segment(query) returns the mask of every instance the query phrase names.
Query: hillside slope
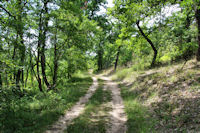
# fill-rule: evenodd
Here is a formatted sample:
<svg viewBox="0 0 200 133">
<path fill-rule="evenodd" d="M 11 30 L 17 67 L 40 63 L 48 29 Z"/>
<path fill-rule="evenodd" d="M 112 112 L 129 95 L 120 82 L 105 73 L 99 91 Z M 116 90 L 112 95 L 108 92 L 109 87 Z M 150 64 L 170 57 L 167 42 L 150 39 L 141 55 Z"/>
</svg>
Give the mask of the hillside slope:
<svg viewBox="0 0 200 133">
<path fill-rule="evenodd" d="M 182 70 L 183 63 L 178 64 L 159 68 L 152 69 L 144 71 L 135 71 L 131 68 L 119 70 L 112 75 L 112 79 L 118 81 L 120 85 L 121 89 L 121 94 L 123 98 L 125 104 L 125 108 L 128 118 L 127 127 L 128 125 L 128 132 L 150 132 L 174 132 L 200 132 L 200 64 L 196 63 L 195 60 L 189 60 Z M 108 72 L 105 74 L 109 74 Z"/>
</svg>

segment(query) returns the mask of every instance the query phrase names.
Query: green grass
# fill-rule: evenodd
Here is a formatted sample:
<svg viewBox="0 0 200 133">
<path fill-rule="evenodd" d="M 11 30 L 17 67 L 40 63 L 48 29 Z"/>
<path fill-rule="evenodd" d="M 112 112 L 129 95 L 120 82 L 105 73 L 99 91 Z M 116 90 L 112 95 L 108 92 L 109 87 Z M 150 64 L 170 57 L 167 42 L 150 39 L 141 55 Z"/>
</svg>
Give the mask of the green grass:
<svg viewBox="0 0 200 133">
<path fill-rule="evenodd" d="M 82 114 L 71 123 L 73 124 L 69 125 L 69 126 L 65 132 L 68 133 L 105 133 L 106 131 L 107 116 L 107 112 L 111 109 L 110 108 L 103 105 L 105 103 L 110 101 L 111 99 L 111 92 L 106 90 L 103 90 L 103 82 L 102 80 L 98 80 L 99 84 L 99 86 L 93 95 L 90 99 L 88 103 L 87 103 L 83 114 Z"/>
<path fill-rule="evenodd" d="M 129 68 L 122 69 L 112 75 L 114 80 L 120 79 L 120 82 L 122 79 L 124 83 L 120 83 L 120 84 L 121 92 L 124 101 L 126 114 L 127 114 L 128 118 L 127 124 L 128 128 L 128 133 L 137 133 L 160 132 L 195 132 L 199 131 L 199 110 L 198 106 L 200 102 L 198 94 L 200 88 L 199 85 L 200 82 L 199 73 L 200 64 L 195 62 L 194 60 L 189 60 L 182 70 L 182 62 L 167 66 L 154 68 L 154 69 L 134 71 L 136 70 Z"/>
<path fill-rule="evenodd" d="M 142 105 L 138 99 L 138 97 L 137 93 L 131 93 L 125 86 L 124 88 L 121 84 L 121 94 L 124 101 L 125 109 L 125 111 L 127 115 L 128 120 L 127 121 L 127 126 L 128 128 L 127 133 L 142 133 L 155 132 L 153 128 L 155 124 L 155 122 L 151 116 L 151 115 L 146 107 Z"/>
<path fill-rule="evenodd" d="M 77 78 L 73 79 L 73 82 L 66 82 L 62 85 L 58 85 L 57 91 L 51 91 L 47 93 L 42 93 L 35 91 L 30 90 L 26 90 L 25 95 L 21 98 L 13 93 L 10 89 L 6 89 L 0 91 L 4 92 L 0 94 L 0 133 L 28 133 L 32 132 L 37 133 L 43 132 L 46 130 L 47 126 L 52 124 L 68 109 L 78 101 L 80 97 L 84 95 L 91 84 L 93 80 L 89 77 L 82 78 Z"/>
</svg>

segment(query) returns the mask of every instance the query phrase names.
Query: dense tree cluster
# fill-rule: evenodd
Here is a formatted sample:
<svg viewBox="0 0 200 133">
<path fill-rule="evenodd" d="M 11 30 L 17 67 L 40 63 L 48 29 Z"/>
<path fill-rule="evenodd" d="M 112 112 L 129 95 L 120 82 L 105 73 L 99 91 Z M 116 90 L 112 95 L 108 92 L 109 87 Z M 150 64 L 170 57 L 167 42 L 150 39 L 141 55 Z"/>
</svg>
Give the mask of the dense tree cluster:
<svg viewBox="0 0 200 133">
<path fill-rule="evenodd" d="M 106 0 L 90 1 L 81 0 L 73 1 L 32 0 L 28 1 L 24 0 L 12 0 L 10 1 L 2 1 L 0 4 L 0 10 L 1 14 L 0 21 L 0 27 L 1 31 L 0 38 L 1 43 L 0 48 L 1 51 L 0 56 L 1 67 L 0 76 L 0 86 L 12 86 L 18 90 L 28 86 L 34 86 L 36 80 L 38 88 L 42 91 L 46 88 L 49 90 L 55 88 L 58 82 L 65 78 L 71 78 L 72 74 L 79 70 L 84 70 L 91 67 L 100 70 L 112 66 L 116 69 L 118 63 L 125 65 L 132 64 L 150 64 L 153 68 L 156 64 L 169 62 L 181 59 L 187 59 L 196 53 L 197 60 L 200 60 L 200 11 L 199 7 L 200 3 L 198 0 L 186 0 L 180 1 L 174 0 L 164 1 L 142 0 L 138 1 L 130 0 L 114 0 L 114 7 L 108 9 L 107 14 L 98 14 L 101 6 L 105 6 Z M 170 12 L 167 10 L 173 10 Z"/>
<path fill-rule="evenodd" d="M 150 66 L 154 66 L 160 62 L 171 61 L 178 59 L 185 59 L 194 55 L 199 44 L 199 36 L 198 39 L 198 46 L 196 39 L 199 34 L 199 6 L 199 1 L 188 0 L 178 1 L 174 0 L 164 1 L 148 1 L 142 0 L 138 1 L 130 0 L 125 1 L 119 0 L 114 0 L 115 6 L 110 10 L 110 14 L 120 22 L 124 25 L 121 29 L 121 36 L 128 37 L 127 41 L 134 47 L 134 52 L 137 53 L 137 56 L 143 57 L 152 53 L 150 49 L 152 49 L 153 53 L 153 58 Z M 197 55 L 197 60 L 199 60 L 199 49 Z"/>
<path fill-rule="evenodd" d="M 75 71 L 87 69 L 87 65 L 88 55 L 87 51 L 91 50 L 98 41 L 94 36 L 99 36 L 102 30 L 97 27 L 97 23 L 93 19 L 89 19 L 90 17 L 85 15 L 100 9 L 98 4 L 103 2 L 101 1 L 98 3 L 90 3 L 87 10 L 82 8 L 87 5 L 84 5 L 84 1 L 62 1 L 40 0 L 32 0 L 28 1 L 24 0 L 16 0 L 12 1 L 2 1 L 0 4 L 1 18 L 0 23 L 1 33 L 0 37 L 1 45 L 1 85 L 6 86 L 14 85 L 17 89 L 24 88 L 30 80 L 33 87 L 33 81 L 37 81 L 39 90 L 43 92 L 43 84 L 44 82 L 48 90 L 54 88 L 59 80 L 67 75 L 69 79 Z"/>
</svg>

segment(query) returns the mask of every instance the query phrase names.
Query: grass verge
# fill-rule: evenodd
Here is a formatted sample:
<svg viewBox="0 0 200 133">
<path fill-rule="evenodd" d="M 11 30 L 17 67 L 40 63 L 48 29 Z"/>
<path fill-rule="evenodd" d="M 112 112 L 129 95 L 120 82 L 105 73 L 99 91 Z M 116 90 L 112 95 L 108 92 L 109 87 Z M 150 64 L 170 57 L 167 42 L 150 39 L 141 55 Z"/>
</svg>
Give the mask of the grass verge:
<svg viewBox="0 0 200 133">
<path fill-rule="evenodd" d="M 151 118 L 151 115 L 147 108 L 140 103 L 140 102 L 137 98 L 137 94 L 135 93 L 131 93 L 127 87 L 120 85 L 122 98 L 123 98 L 125 107 L 125 111 L 127 115 L 128 120 L 127 121 L 127 129 L 128 127 L 127 133 L 140 133 L 155 132 L 153 128 L 155 124 L 156 121 L 155 120 Z"/>
</svg>

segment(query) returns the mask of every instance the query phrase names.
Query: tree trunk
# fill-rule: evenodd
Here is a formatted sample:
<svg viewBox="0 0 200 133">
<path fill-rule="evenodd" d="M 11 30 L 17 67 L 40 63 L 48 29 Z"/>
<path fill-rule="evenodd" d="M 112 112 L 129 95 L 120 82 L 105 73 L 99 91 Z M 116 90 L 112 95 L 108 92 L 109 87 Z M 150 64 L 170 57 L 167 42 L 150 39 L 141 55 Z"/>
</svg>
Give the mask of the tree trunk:
<svg viewBox="0 0 200 133">
<path fill-rule="evenodd" d="M 31 84 L 33 87 L 33 71 L 34 67 L 32 62 L 32 58 L 31 47 L 30 48 L 30 52 L 29 50 L 30 58 L 30 63 L 29 61 L 30 66 L 30 70 L 31 74 L 30 73 L 31 79 Z"/>
<path fill-rule="evenodd" d="M 40 59 L 41 47 L 42 33 L 42 13 L 40 13 L 39 28 L 39 35 L 38 39 L 37 54 L 36 65 L 37 69 L 37 73 L 36 78 L 38 82 L 38 86 L 40 91 L 42 92 L 43 91 L 42 86 L 42 84 L 40 76 L 40 65 L 39 67 Z"/>
<path fill-rule="evenodd" d="M 115 65 L 114 71 L 115 70 L 117 69 L 118 62 L 120 51 L 121 46 L 119 46 L 118 49 L 116 58 Z"/>
<path fill-rule="evenodd" d="M 141 21 L 137 21 L 136 24 L 139 30 L 142 35 L 147 41 L 151 46 L 154 52 L 154 56 L 151 64 L 152 67 L 155 66 L 156 59 L 157 55 L 157 50 L 154 45 L 152 41 L 147 37 L 139 25 L 139 22 Z"/>
<path fill-rule="evenodd" d="M 71 75 L 69 71 L 68 74 L 68 79 L 71 79 Z"/>
<path fill-rule="evenodd" d="M 197 61 L 200 61 L 200 11 L 199 7 L 200 3 L 199 1 L 197 8 L 195 12 L 196 22 L 197 22 L 198 34 L 198 49 L 196 57 Z"/>
<path fill-rule="evenodd" d="M 41 55 L 41 63 L 42 73 L 43 79 L 48 89 L 51 88 L 46 76 L 46 71 L 45 73 L 46 67 L 46 62 L 45 53 L 46 39 L 46 35 L 48 28 L 48 18 L 47 15 L 44 20 L 44 25 L 42 38 L 42 42 Z M 49 1 L 45 0 L 44 5 L 44 10 L 46 12 L 44 12 L 46 16 L 48 13 L 48 9 L 47 6 L 48 2 Z"/>
<path fill-rule="evenodd" d="M 20 86 L 19 84 L 20 80 L 21 70 L 20 69 L 17 71 L 16 78 L 16 86 L 19 90 Z"/>
<path fill-rule="evenodd" d="M 40 50 L 38 48 L 38 55 L 36 63 L 37 67 L 36 65 L 37 69 L 37 74 L 36 78 L 37 76 L 38 86 L 40 91 L 43 92 L 41 79 L 40 76 L 39 62 L 40 60 L 40 51 L 39 53 Z"/>
<path fill-rule="evenodd" d="M 9 86 L 8 75 L 6 71 L 5 72 L 5 83 L 7 86 L 8 88 Z"/>
<path fill-rule="evenodd" d="M 23 10 L 22 7 L 23 9 L 22 5 L 22 1 L 20 0 L 18 0 L 18 4 L 19 14 L 17 17 L 18 22 L 19 20 L 17 30 L 17 35 L 19 35 L 20 43 L 21 44 L 18 44 L 19 49 L 20 53 L 20 67 L 23 67 L 24 63 L 25 55 L 25 47 L 23 37 L 23 30 L 22 15 Z M 16 85 L 18 89 L 20 87 L 19 84 L 21 78 L 21 82 L 23 85 L 23 68 L 19 68 L 17 72 L 16 79 Z"/>
<path fill-rule="evenodd" d="M 27 86 L 27 82 L 29 74 L 29 67 L 26 72 L 26 76 L 25 83 L 25 88 Z"/>
<path fill-rule="evenodd" d="M 102 70 L 103 68 L 103 60 L 102 62 L 103 58 L 103 52 L 101 46 L 101 44 L 99 44 L 99 49 L 97 53 L 98 55 L 98 71 Z"/>
<path fill-rule="evenodd" d="M 33 87 L 33 73 L 34 69 L 33 71 L 34 67 L 32 63 L 31 64 L 31 84 Z"/>
<path fill-rule="evenodd" d="M 0 73 L 0 87 L 2 87 L 3 83 L 2 78 Z"/>
<path fill-rule="evenodd" d="M 58 63 L 57 50 L 57 19 L 56 22 L 56 27 L 55 31 L 56 29 L 55 38 L 54 51 L 54 67 L 53 80 L 53 84 L 54 88 L 56 85 L 57 77 Z"/>
</svg>

